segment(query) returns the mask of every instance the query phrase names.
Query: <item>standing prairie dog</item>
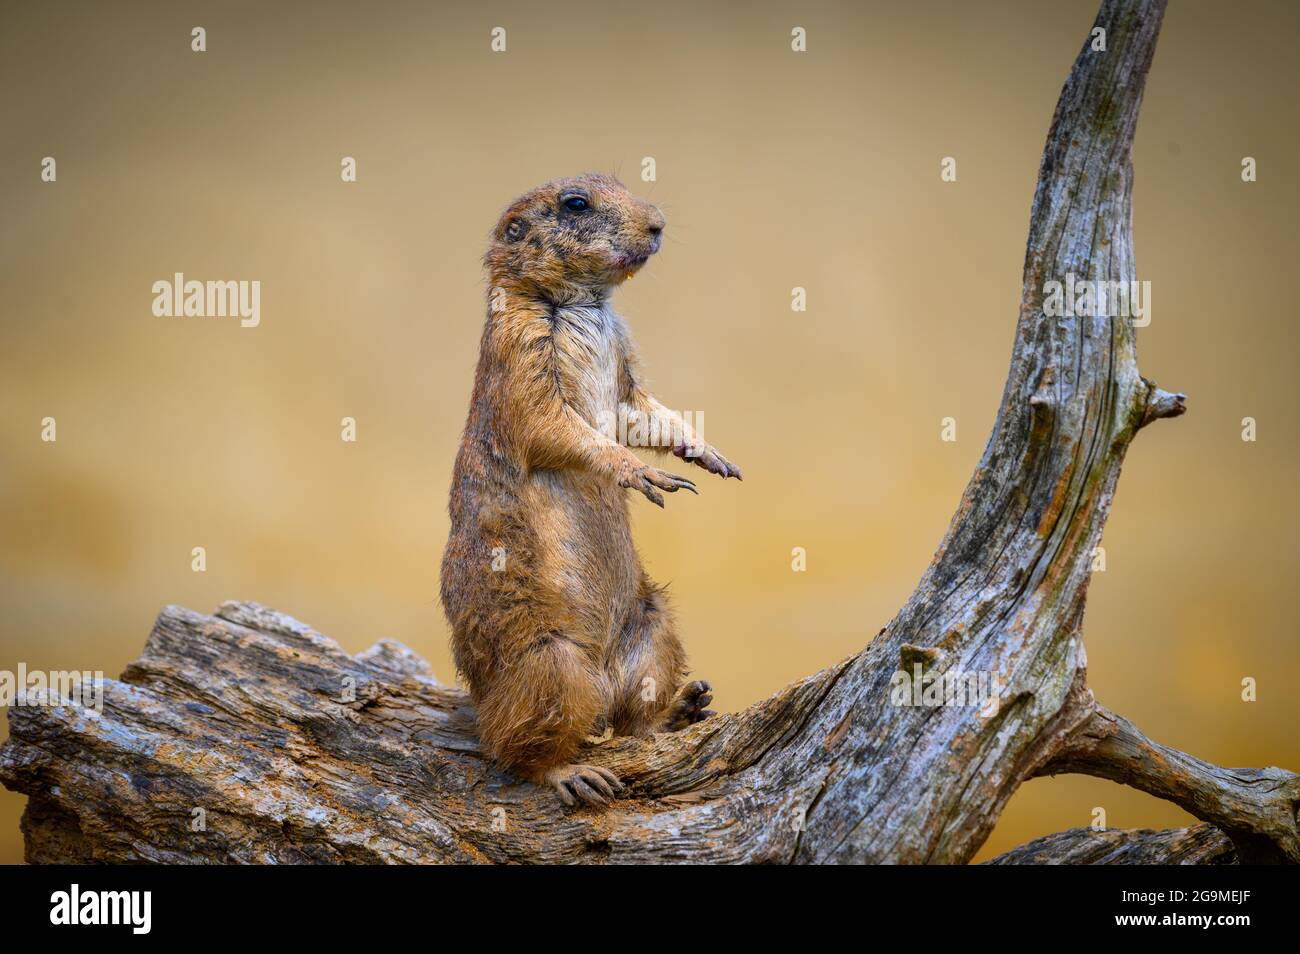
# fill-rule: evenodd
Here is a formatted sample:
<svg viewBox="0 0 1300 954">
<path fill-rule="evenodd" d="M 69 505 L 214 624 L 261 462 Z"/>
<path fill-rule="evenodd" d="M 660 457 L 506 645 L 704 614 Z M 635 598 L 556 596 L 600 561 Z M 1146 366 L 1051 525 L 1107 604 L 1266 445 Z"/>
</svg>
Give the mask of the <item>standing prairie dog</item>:
<svg viewBox="0 0 1300 954">
<path fill-rule="evenodd" d="M 452 631 L 453 655 L 475 702 L 481 742 L 493 759 L 520 776 L 555 788 L 565 803 L 607 804 L 624 786 L 608 769 L 571 762 L 585 737 L 605 726 L 624 736 L 679 729 L 707 717 L 712 688 L 699 680 L 683 687 L 687 664 L 664 591 L 646 576 L 632 542 L 626 489 L 635 490 L 662 508 L 664 492 L 697 491 L 693 482 L 643 463 L 623 442 L 630 430 L 672 436 L 663 449 L 726 479 L 742 473 L 643 387 L 628 327 L 608 303 L 611 292 L 659 250 L 665 219 L 657 208 L 633 196 L 613 177 L 591 174 L 545 184 L 516 200 L 498 221 L 485 257 L 489 307 L 465 430 L 454 469 L 449 506 L 451 527 L 441 571 L 441 597 Z M 608 426 L 619 420 L 640 422 L 637 428 Z"/>
</svg>

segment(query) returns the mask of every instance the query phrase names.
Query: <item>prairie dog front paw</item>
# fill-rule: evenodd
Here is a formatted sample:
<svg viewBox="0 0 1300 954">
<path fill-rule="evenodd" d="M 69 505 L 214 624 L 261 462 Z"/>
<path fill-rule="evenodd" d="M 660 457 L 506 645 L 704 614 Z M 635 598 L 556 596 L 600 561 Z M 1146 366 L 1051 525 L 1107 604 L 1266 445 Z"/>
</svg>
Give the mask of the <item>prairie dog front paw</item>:
<svg viewBox="0 0 1300 954">
<path fill-rule="evenodd" d="M 620 471 L 618 480 L 619 486 L 640 491 L 652 502 L 662 508 L 664 504 L 664 498 L 655 488 L 671 493 L 683 488 L 698 494 L 694 482 L 682 477 L 668 473 L 652 466 L 643 464 L 638 459 L 636 467 L 628 466 Z"/>
</svg>

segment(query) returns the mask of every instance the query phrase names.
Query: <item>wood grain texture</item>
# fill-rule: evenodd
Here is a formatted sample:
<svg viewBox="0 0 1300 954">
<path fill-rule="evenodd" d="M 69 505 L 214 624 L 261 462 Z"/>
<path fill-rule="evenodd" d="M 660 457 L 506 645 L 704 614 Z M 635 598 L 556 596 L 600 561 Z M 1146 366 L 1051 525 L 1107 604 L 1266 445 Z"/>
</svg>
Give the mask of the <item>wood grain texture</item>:
<svg viewBox="0 0 1300 954">
<path fill-rule="evenodd" d="M 1098 707 L 1087 687 L 1082 623 L 1088 580 L 1126 451 L 1141 426 L 1184 412 L 1185 398 L 1158 388 L 1138 372 L 1133 324 L 1125 317 L 1045 317 L 1044 285 L 1054 280 L 1134 281 L 1130 206 L 1133 132 L 1164 9 L 1163 0 L 1104 0 L 1096 23 L 1107 31 L 1105 53 L 1084 46 L 1066 82 L 1050 129 L 1031 209 L 1022 296 L 1007 380 L 993 433 L 932 563 L 900 613 L 861 652 L 738 713 L 719 715 L 682 732 L 588 744 L 579 759 L 614 769 L 632 791 L 609 810 L 567 810 L 553 794 L 498 771 L 481 756 L 466 695 L 436 682 L 425 663 L 396 643 L 382 643 L 354 658 L 305 624 L 251 603 L 226 603 L 210 617 L 172 606 L 162 612 L 140 658 L 107 687 L 101 716 L 71 706 L 10 709 L 10 739 L 0 752 L 0 782 L 31 797 L 24 821 L 28 860 L 199 862 L 778 862 L 965 863 L 977 852 L 1023 779 L 1068 770 L 1100 775 L 1173 800 L 1210 825 L 1175 833 L 1062 833 L 1000 857 L 1033 862 L 1162 861 L 1297 860 L 1296 775 L 1279 769 L 1224 770 L 1146 740 L 1132 725 Z M 902 706 L 890 697 L 895 673 L 915 667 L 932 674 L 983 674 L 996 688 L 996 705 Z M 196 809 L 202 809 L 207 830 L 192 831 Z"/>
<path fill-rule="evenodd" d="M 1179 864 L 1184 865 L 1229 865 L 1239 863 L 1231 842 L 1222 832 L 1207 823 L 1186 828 L 1163 830 L 1138 829 L 1134 830 L 1076 828 L 1040 838 L 984 862 L 988 865 L 1058 864 L 1119 865 Z"/>
</svg>

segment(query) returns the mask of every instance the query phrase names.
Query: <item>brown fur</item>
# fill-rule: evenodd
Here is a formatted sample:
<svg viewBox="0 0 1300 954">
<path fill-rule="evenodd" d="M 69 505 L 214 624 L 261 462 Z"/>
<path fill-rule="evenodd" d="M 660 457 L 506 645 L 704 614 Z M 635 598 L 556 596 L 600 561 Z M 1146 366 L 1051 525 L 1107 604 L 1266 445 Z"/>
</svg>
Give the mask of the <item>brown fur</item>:
<svg viewBox="0 0 1300 954">
<path fill-rule="evenodd" d="M 498 763 L 531 780 L 553 784 L 564 800 L 603 803 L 622 787 L 608 770 L 569 764 L 585 736 L 608 724 L 616 734 L 644 734 L 697 721 L 711 698 L 703 682 L 681 691 L 687 663 L 664 592 L 647 578 L 632 543 L 625 488 L 635 489 L 662 507 L 662 491 L 695 490 L 692 482 L 643 464 L 633 452 L 607 435 L 612 414 L 641 415 L 674 435 L 671 452 L 724 477 L 741 473 L 641 386 L 632 341 L 623 320 L 608 306 L 609 293 L 658 250 L 664 218 L 655 207 L 634 197 L 610 176 L 588 175 L 542 185 L 513 202 L 494 229 L 486 257 L 489 308 L 466 427 L 454 470 L 450 503 L 451 530 L 442 566 L 441 594 L 451 626 L 454 657 L 475 701 L 481 742 Z M 588 202 L 585 211 L 568 208 L 575 195 Z"/>
</svg>

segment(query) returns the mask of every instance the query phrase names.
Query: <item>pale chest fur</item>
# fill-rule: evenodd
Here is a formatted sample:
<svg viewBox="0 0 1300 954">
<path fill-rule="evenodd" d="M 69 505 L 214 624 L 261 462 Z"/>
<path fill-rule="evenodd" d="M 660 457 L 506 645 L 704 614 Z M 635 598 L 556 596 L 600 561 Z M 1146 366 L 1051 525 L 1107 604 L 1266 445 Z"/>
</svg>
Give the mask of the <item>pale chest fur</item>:
<svg viewBox="0 0 1300 954">
<path fill-rule="evenodd" d="M 605 431 L 617 421 L 617 413 L 623 377 L 625 330 L 622 318 L 606 304 L 597 306 L 563 306 L 555 310 L 552 320 L 558 382 L 566 402 L 590 424 Z"/>
<path fill-rule="evenodd" d="M 626 492 L 605 474 L 570 468 L 532 472 L 523 494 L 528 521 L 538 539 L 538 578 L 546 580 L 575 616 L 574 634 L 585 634 L 595 640 L 590 650 L 606 645 L 620 629 L 637 591 L 641 573 L 632 543 L 626 505 Z M 622 318 L 607 306 L 568 306 L 556 309 L 550 321 L 557 382 L 566 403 L 594 427 L 616 440 L 617 414 L 624 374 L 627 333 Z"/>
</svg>

